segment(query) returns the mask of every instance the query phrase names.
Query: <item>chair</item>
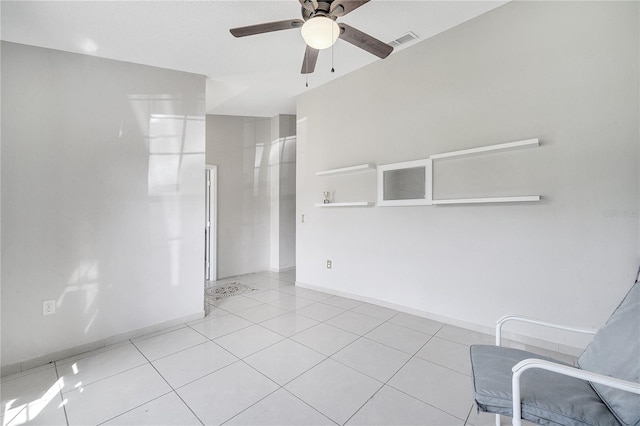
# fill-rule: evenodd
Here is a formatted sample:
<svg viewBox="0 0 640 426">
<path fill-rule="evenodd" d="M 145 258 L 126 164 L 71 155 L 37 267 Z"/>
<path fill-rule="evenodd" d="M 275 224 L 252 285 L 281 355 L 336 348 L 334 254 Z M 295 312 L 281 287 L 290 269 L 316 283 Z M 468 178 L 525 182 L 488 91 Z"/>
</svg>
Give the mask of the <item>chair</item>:
<svg viewBox="0 0 640 426">
<path fill-rule="evenodd" d="M 640 425 L 640 285 L 637 281 L 603 327 L 598 332 L 559 325 L 524 317 L 506 316 L 499 320 L 496 327 L 496 346 L 486 345 L 473 345 L 470 349 L 474 397 L 478 410 L 496 414 L 496 425 L 500 425 L 500 415 L 512 416 L 514 426 L 521 426 L 521 419 L 544 425 Z M 578 359 L 577 367 L 529 352 L 500 346 L 502 325 L 510 321 L 518 321 L 580 333 L 595 334 L 594 338 Z"/>
</svg>

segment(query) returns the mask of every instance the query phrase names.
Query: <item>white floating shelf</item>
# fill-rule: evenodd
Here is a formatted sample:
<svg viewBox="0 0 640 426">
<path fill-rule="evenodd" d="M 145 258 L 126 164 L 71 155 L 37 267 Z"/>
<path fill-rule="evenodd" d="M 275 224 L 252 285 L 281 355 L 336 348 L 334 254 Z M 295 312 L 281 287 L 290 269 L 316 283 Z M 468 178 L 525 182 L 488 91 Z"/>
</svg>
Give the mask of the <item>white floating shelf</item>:
<svg viewBox="0 0 640 426">
<path fill-rule="evenodd" d="M 315 204 L 316 207 L 365 207 L 374 206 L 375 204 L 374 202 L 370 202 L 364 201 L 362 202 L 350 202 L 332 203 L 323 203 Z"/>
<path fill-rule="evenodd" d="M 526 148 L 530 147 L 539 146 L 539 142 L 538 137 L 534 139 L 531 139 L 519 141 L 481 147 L 438 154 L 431 155 L 429 159 L 435 160 L 440 159 L 471 156 L 480 154 L 511 150 Z"/>
<path fill-rule="evenodd" d="M 327 170 L 315 172 L 317 176 L 321 176 L 336 175 L 352 173 L 360 172 L 370 170 L 375 170 L 376 166 L 373 164 L 361 164 L 363 165 L 358 165 L 341 168 Z"/>
<path fill-rule="evenodd" d="M 541 197 L 539 196 L 515 196 L 511 197 L 499 197 L 477 198 L 448 199 L 446 200 L 432 200 L 432 204 L 437 205 L 466 204 L 493 203 L 502 203 L 525 202 L 531 202 L 540 201 Z"/>
</svg>

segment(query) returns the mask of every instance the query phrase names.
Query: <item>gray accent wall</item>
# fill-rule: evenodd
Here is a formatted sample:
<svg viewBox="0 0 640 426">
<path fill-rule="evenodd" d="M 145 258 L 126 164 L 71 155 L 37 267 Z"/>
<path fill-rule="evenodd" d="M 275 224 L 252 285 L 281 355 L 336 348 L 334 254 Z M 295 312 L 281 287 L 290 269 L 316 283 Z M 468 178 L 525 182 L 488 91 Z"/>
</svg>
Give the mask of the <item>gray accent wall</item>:
<svg viewBox="0 0 640 426">
<path fill-rule="evenodd" d="M 390 306 L 490 333 L 498 317 L 511 312 L 591 328 L 600 327 L 630 287 L 640 259 L 639 230 L 639 2 L 513 2 L 298 97 L 297 116 L 306 135 L 298 134 L 297 165 L 297 283 Z M 383 164 L 421 159 L 440 153 L 532 138 L 539 138 L 541 147 L 437 162 L 433 173 L 435 198 L 543 195 L 538 203 L 406 207 L 318 208 L 313 205 L 322 202 L 322 191 L 331 190 L 335 202 L 376 200 L 376 172 L 320 177 L 315 172 L 365 163 Z M 583 339 L 530 328 L 509 327 L 521 337 L 551 341 L 557 348 L 583 346 Z M 332 269 L 326 269 L 326 260 L 332 260 Z"/>
<path fill-rule="evenodd" d="M 204 264 L 204 175 L 205 155 L 204 76 L 4 42 L 2 46 L 2 162 L 1 166 L 2 228 L 2 365 L 20 369 L 21 363 L 46 362 L 72 348 L 82 350 L 175 321 L 203 316 Z M 43 317 L 44 300 L 55 300 L 56 314 Z"/>
</svg>

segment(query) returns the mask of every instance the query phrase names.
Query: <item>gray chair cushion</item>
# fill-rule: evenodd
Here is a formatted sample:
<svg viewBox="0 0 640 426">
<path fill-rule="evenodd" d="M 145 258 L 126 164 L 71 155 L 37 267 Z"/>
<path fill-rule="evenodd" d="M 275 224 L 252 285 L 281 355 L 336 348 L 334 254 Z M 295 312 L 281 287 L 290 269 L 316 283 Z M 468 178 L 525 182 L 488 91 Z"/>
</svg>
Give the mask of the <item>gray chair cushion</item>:
<svg viewBox="0 0 640 426">
<path fill-rule="evenodd" d="M 640 284 L 636 283 L 632 288 L 604 326 L 599 330 L 592 342 L 585 350 L 578 360 L 578 365 L 583 369 L 629 381 L 640 382 Z M 634 394 L 598 384 L 591 384 L 596 391 L 614 414 L 623 425 L 640 425 L 640 395 Z"/>
<path fill-rule="evenodd" d="M 521 377 L 522 419 L 545 425 L 620 425 L 616 418 L 602 401 L 588 382 L 547 371 L 532 369 L 524 372 Z M 555 360 L 517 349 L 484 345 L 473 345 L 470 350 L 475 401 L 479 409 L 486 412 L 512 416 L 512 367 L 520 361 L 530 358 L 542 359 L 564 364 Z"/>
</svg>

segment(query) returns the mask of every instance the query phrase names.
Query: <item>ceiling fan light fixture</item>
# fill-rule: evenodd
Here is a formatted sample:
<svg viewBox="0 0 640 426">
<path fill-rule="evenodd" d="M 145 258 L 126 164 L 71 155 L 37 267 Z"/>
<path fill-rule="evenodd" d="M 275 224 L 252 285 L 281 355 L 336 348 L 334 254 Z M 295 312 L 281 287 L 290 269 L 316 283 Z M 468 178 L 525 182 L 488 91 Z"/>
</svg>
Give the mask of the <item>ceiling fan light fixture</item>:
<svg viewBox="0 0 640 426">
<path fill-rule="evenodd" d="M 340 29 L 335 21 L 330 18 L 322 16 L 316 16 L 306 21 L 302 27 L 301 32 L 303 38 L 308 46 L 319 50 L 331 47 L 336 41 L 340 34 Z"/>
</svg>

